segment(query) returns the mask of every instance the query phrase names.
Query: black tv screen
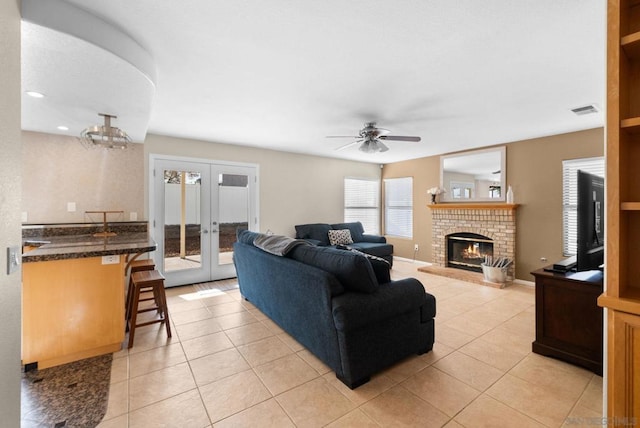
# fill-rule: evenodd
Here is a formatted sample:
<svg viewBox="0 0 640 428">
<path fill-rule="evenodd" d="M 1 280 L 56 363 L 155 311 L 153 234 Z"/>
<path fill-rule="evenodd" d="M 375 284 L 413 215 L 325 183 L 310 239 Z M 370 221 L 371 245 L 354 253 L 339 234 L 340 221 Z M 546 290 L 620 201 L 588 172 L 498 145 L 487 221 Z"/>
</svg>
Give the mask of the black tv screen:
<svg viewBox="0 0 640 428">
<path fill-rule="evenodd" d="M 577 180 L 577 258 L 577 271 L 597 270 L 604 262 L 604 226 L 605 204 L 604 200 L 605 190 L 603 177 L 584 172 L 579 170 Z"/>
</svg>

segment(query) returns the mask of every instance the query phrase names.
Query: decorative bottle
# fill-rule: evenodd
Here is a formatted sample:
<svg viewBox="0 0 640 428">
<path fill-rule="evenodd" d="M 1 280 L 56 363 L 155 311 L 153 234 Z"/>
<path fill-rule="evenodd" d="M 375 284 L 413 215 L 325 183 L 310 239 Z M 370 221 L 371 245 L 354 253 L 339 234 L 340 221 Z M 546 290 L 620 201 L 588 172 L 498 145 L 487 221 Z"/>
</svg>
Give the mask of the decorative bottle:
<svg viewBox="0 0 640 428">
<path fill-rule="evenodd" d="M 508 186 L 508 189 L 506 195 L 506 202 L 509 204 L 513 204 L 514 202 L 514 196 L 513 191 L 511 186 Z"/>
</svg>

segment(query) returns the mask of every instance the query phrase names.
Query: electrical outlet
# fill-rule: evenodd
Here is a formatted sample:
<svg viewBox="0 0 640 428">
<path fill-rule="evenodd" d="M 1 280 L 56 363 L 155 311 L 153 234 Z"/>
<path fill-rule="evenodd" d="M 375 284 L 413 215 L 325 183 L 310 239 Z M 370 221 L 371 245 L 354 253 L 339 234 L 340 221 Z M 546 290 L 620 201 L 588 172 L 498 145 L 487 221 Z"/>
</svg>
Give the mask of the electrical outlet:
<svg viewBox="0 0 640 428">
<path fill-rule="evenodd" d="M 109 255 L 105 256 L 102 256 L 102 265 L 114 264 L 118 264 L 120 261 L 120 256 L 118 255 Z"/>
<path fill-rule="evenodd" d="M 11 274 L 18 271 L 21 261 L 21 251 L 20 246 L 14 246 L 10 247 L 7 247 L 7 274 Z"/>
<path fill-rule="evenodd" d="M 68 202 L 67 205 L 67 212 L 75 212 L 76 210 L 76 203 L 74 202 Z"/>
<path fill-rule="evenodd" d="M 420 245 L 416 244 L 414 246 L 414 251 L 417 252 L 419 251 L 419 246 Z"/>
</svg>

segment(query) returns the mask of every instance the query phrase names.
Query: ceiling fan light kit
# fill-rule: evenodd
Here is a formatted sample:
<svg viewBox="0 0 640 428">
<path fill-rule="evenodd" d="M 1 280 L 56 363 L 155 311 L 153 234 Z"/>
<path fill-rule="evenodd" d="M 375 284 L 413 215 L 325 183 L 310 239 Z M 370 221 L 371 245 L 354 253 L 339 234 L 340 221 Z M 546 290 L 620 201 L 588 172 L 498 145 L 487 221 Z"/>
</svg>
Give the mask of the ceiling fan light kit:
<svg viewBox="0 0 640 428">
<path fill-rule="evenodd" d="M 359 148 L 359 150 L 365 153 L 387 152 L 390 149 L 380 141 L 371 139 L 373 140 L 368 140 L 364 141 L 362 145 Z"/>
<path fill-rule="evenodd" d="M 359 150 L 369 154 L 388 151 L 390 149 L 381 140 L 390 141 L 420 142 L 422 138 L 411 136 L 399 136 L 387 135 L 390 131 L 386 129 L 376 127 L 376 122 L 365 123 L 364 128 L 359 131 L 358 136 L 330 136 L 326 138 L 356 138 L 357 140 L 337 148 L 334 150 L 343 150 L 361 142 Z"/>
<path fill-rule="evenodd" d="M 121 149 L 126 149 L 131 142 L 130 138 L 126 132 L 116 127 L 111 126 L 111 118 L 118 118 L 116 116 L 100 113 L 98 114 L 104 117 L 104 126 L 99 125 L 91 126 L 81 132 L 80 140 L 85 147 L 90 148 Z"/>
</svg>

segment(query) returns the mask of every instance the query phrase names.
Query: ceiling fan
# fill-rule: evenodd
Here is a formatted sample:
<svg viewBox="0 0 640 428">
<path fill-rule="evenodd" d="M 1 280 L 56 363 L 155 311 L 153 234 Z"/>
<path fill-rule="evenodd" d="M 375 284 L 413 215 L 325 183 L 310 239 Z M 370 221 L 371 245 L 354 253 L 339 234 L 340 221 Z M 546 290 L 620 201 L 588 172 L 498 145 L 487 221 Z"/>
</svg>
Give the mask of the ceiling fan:
<svg viewBox="0 0 640 428">
<path fill-rule="evenodd" d="M 334 150 L 343 150 L 362 142 L 358 150 L 368 153 L 385 152 L 390 149 L 381 141 L 397 141 L 420 142 L 422 138 L 411 136 L 403 136 L 387 135 L 390 131 L 386 129 L 376 127 L 376 122 L 368 122 L 359 132 L 357 136 L 329 136 L 326 138 L 356 138 L 357 140 L 337 148 Z"/>
</svg>

